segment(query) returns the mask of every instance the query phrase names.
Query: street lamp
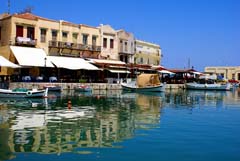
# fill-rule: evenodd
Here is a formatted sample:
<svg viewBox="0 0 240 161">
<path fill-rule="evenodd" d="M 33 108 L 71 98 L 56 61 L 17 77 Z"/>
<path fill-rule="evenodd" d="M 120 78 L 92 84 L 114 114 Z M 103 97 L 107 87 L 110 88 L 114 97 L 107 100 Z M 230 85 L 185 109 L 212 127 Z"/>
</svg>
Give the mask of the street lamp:
<svg viewBox="0 0 240 161">
<path fill-rule="evenodd" d="M 46 62 L 47 58 L 45 56 L 44 61 L 44 66 L 46 69 Z"/>
<path fill-rule="evenodd" d="M 47 79 L 45 78 L 46 76 L 46 62 L 47 58 L 45 56 L 44 61 L 44 72 L 43 76 L 44 74 L 44 79 Z"/>
</svg>

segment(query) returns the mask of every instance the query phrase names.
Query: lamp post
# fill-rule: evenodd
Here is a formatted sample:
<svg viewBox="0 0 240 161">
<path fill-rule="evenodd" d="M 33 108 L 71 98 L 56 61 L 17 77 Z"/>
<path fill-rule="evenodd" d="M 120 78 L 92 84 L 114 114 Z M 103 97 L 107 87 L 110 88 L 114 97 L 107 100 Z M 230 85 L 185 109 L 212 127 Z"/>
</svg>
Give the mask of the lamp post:
<svg viewBox="0 0 240 161">
<path fill-rule="evenodd" d="M 46 62 L 47 58 L 45 56 L 44 61 L 44 75 L 43 73 L 44 77 L 44 80 L 46 80 L 45 76 L 46 78 Z"/>
</svg>

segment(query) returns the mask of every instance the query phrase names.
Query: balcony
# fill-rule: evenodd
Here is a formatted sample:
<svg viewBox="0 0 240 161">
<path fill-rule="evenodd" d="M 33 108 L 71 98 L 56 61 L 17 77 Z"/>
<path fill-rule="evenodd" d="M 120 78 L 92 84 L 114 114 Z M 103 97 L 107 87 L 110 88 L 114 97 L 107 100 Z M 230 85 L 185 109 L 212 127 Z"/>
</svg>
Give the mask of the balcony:
<svg viewBox="0 0 240 161">
<path fill-rule="evenodd" d="M 49 41 L 49 48 L 56 48 L 64 50 L 65 49 L 73 50 L 84 51 L 90 51 L 95 52 L 93 51 L 100 52 L 101 50 L 101 46 L 90 45 L 86 45 L 74 43 L 69 42 L 53 41 Z"/>
<path fill-rule="evenodd" d="M 35 47 L 37 42 L 37 39 L 34 39 L 34 40 L 30 38 L 22 37 L 16 37 L 15 40 L 15 45 L 18 46 L 24 46 Z"/>
<path fill-rule="evenodd" d="M 119 54 L 122 55 L 134 55 L 134 52 L 132 52 L 132 53 L 127 50 L 129 49 L 127 49 L 122 46 L 120 46 L 119 50 Z"/>
</svg>

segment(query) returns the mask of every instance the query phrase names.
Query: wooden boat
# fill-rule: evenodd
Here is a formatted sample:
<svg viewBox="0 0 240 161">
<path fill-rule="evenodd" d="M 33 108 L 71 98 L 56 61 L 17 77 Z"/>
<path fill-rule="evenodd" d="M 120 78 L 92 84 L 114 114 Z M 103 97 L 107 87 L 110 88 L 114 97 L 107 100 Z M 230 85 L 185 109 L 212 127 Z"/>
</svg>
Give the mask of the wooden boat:
<svg viewBox="0 0 240 161">
<path fill-rule="evenodd" d="M 91 92 L 92 90 L 92 89 L 90 86 L 86 85 L 78 85 L 80 86 L 76 86 L 75 89 L 74 87 L 75 91 L 80 92 Z"/>
<path fill-rule="evenodd" d="M 17 88 L 12 90 L 10 89 L 0 89 L 0 97 L 11 98 L 28 98 L 43 97 L 47 97 L 48 93 L 48 88 L 44 90 L 40 90 L 34 89 L 30 90 L 23 88 Z"/>
<path fill-rule="evenodd" d="M 132 81 L 128 83 L 121 83 L 122 89 L 126 91 L 139 92 L 161 92 L 165 91 L 165 84 L 161 83 L 159 79 L 158 74 L 140 74 L 137 78 L 137 80 L 136 81 Z"/>
</svg>

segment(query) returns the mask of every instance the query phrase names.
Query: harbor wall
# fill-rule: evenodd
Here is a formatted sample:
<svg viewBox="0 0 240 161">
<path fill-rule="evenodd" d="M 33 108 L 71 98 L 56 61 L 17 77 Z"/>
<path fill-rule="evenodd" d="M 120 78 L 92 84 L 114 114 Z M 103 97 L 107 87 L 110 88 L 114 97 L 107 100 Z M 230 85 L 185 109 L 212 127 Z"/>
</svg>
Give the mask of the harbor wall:
<svg viewBox="0 0 240 161">
<path fill-rule="evenodd" d="M 12 82 L 9 84 L 9 88 L 11 89 L 18 88 L 23 88 L 32 89 L 34 88 L 39 89 L 43 89 L 44 86 L 48 85 L 52 85 L 61 86 L 63 90 L 65 89 L 69 89 L 71 90 L 80 85 L 86 85 L 91 87 L 92 89 L 97 90 L 121 90 L 121 84 L 102 83 L 49 83 L 43 82 L 45 83 L 27 82 Z M 185 89 L 185 85 L 183 84 L 167 84 L 166 87 L 166 89 Z"/>
</svg>

